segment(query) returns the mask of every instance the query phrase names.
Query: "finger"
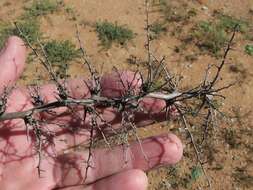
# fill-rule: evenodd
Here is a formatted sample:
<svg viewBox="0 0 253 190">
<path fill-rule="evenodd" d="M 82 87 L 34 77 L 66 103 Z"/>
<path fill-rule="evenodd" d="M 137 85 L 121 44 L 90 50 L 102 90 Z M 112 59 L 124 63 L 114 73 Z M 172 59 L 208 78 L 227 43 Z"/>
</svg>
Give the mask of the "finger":
<svg viewBox="0 0 253 190">
<path fill-rule="evenodd" d="M 0 73 L 0 93 L 2 92 L 4 88 L 10 85 L 18 79 L 22 72 L 24 68 L 26 57 L 26 49 L 24 43 L 20 38 L 13 36 L 8 39 L 5 46 L 0 53 L 0 68 L 1 66 Z"/>
<path fill-rule="evenodd" d="M 129 71 L 123 71 L 125 72 L 108 74 L 102 77 L 100 82 L 101 84 L 101 96 L 111 98 L 121 96 L 125 93 L 127 89 L 131 89 L 135 92 L 139 91 L 140 85 L 141 87 L 141 82 L 140 75 L 137 74 Z M 90 87 L 87 86 L 88 82 L 87 81 L 86 83 L 84 78 L 79 78 L 75 79 L 72 79 L 65 82 L 63 84 L 69 96 L 75 98 L 86 98 L 90 97 Z M 52 102 L 58 99 L 59 98 L 58 96 L 59 92 L 56 85 L 54 84 L 48 84 L 50 85 L 45 85 L 40 87 L 40 91 L 39 93 L 42 97 L 47 103 Z"/>
<path fill-rule="evenodd" d="M 118 79 L 115 75 L 108 75 L 104 76 L 101 80 L 102 90 L 101 94 L 109 98 L 117 96 L 124 93 L 126 88 L 132 88 L 135 92 L 139 90 L 140 85 L 140 77 L 138 78 L 136 73 L 127 71 L 122 73 L 122 78 Z M 27 103 L 34 102 L 30 94 L 37 94 L 44 103 L 45 104 L 53 102 L 59 100 L 59 93 L 57 88 L 55 84 L 42 85 L 44 86 L 39 87 L 39 91 L 34 89 L 26 91 L 26 93 L 22 92 L 23 96 L 27 96 L 25 99 L 31 100 Z M 79 78 L 80 79 L 74 79 L 67 81 L 64 85 L 69 96 L 73 98 L 80 99 L 90 98 L 90 92 L 89 88 L 83 79 Z M 64 107 L 53 109 L 54 114 L 48 114 L 46 113 L 42 114 L 44 120 L 50 120 L 56 119 L 55 122 L 60 122 L 61 125 L 68 124 L 73 120 L 73 114 L 65 113 L 68 109 Z M 165 106 L 165 102 L 161 100 L 157 100 L 149 98 L 143 100 L 140 105 L 148 112 L 145 117 L 147 120 L 147 115 L 152 115 L 152 113 L 160 113 Z M 104 120 L 118 124 L 121 119 L 117 117 L 119 113 L 118 113 L 117 109 L 109 109 L 111 108 L 103 110 L 103 115 Z M 14 110 L 18 110 L 23 111 L 23 107 L 17 106 L 14 102 L 10 102 L 10 107 L 14 108 Z M 75 116 L 83 118 L 84 112 L 80 113 L 76 112 Z M 15 99 L 15 95 L 16 94 L 12 93 L 13 98 L 11 99 Z M 140 113 L 140 118 L 142 118 L 141 115 Z M 138 123 L 140 121 L 137 119 Z"/>
<path fill-rule="evenodd" d="M 101 80 L 101 96 L 112 98 L 118 97 L 123 95 L 126 91 L 126 89 L 132 89 L 133 93 L 137 93 L 140 89 L 141 83 L 140 75 L 129 71 L 125 71 L 125 72 L 110 74 L 103 76 Z M 89 88 L 82 78 L 78 78 L 80 79 L 68 80 L 64 85 L 66 88 L 69 95 L 74 98 L 80 98 L 82 99 L 90 97 L 90 92 Z M 159 118 L 156 114 L 164 115 L 164 113 L 160 114 L 166 104 L 165 105 L 165 101 L 156 99 L 149 98 L 145 98 L 139 105 L 146 111 L 145 118 L 154 120 L 154 118 Z M 46 104 L 55 101 L 59 98 L 58 93 L 57 87 L 53 84 L 49 85 L 41 86 L 39 94 Z M 63 124 L 70 124 L 67 122 L 73 120 L 73 115 L 67 114 L 62 114 L 67 110 L 66 106 L 65 108 L 55 109 L 53 110 L 56 112 L 55 116 L 48 114 L 44 114 L 44 119 L 58 119 L 55 121 L 59 122 L 63 121 L 62 125 Z M 103 119 L 109 122 L 113 122 L 115 124 L 119 124 L 118 121 L 122 120 L 116 116 L 120 116 L 117 109 L 113 109 L 109 108 L 110 109 L 102 109 L 102 115 Z M 85 112 L 80 112 L 79 114 L 82 118 Z M 157 117 L 151 117 L 147 118 L 147 115 L 152 116 L 153 113 Z M 76 116 L 79 115 L 76 112 Z M 63 117 L 59 117 L 60 114 Z M 138 118 L 136 122 L 139 122 Z"/>
<path fill-rule="evenodd" d="M 146 174 L 141 170 L 137 170 L 133 169 L 135 170 L 130 170 L 119 173 L 101 180 L 87 187 L 87 190 L 119 190 L 117 189 L 126 190 L 146 190 L 148 185 L 148 180 Z"/>
<path fill-rule="evenodd" d="M 143 171 L 134 169 L 132 170 L 128 170 L 100 180 L 93 184 L 86 187 L 81 186 L 66 188 L 66 190 L 120 190 L 146 190 L 148 185 L 148 180 L 146 175 Z"/>
<path fill-rule="evenodd" d="M 139 92 L 142 84 L 140 74 L 128 71 L 123 71 L 125 72 L 107 74 L 102 77 L 100 82 L 101 84 L 101 97 L 113 98 L 123 96 L 126 91 L 130 90 L 132 95 L 133 95 Z M 90 87 L 87 86 L 87 82 L 82 77 L 78 79 L 74 79 L 66 81 L 64 85 L 69 96 L 75 98 L 86 98 L 90 97 Z M 55 84 L 51 84 L 49 85 L 45 85 L 40 87 L 40 91 L 39 93 L 44 101 L 47 103 L 55 101 L 60 98 L 58 96 L 59 92 Z M 149 97 L 146 101 L 142 101 L 143 106 L 148 112 L 152 112 L 157 113 L 165 106 L 165 102 L 161 100 L 155 100 Z"/>
<path fill-rule="evenodd" d="M 62 107 L 53 110 L 53 115 L 52 112 L 48 113 L 44 113 L 40 115 L 42 119 L 48 123 L 47 128 L 56 135 L 54 139 L 57 143 L 56 150 L 59 151 L 85 142 L 89 138 L 89 134 L 85 131 L 80 129 L 86 129 L 90 122 L 89 116 L 88 115 L 84 122 L 84 110 L 81 106 L 82 111 L 76 111 L 76 108 L 72 113 L 68 112 L 66 107 Z M 165 120 L 164 113 L 159 113 L 159 109 L 160 111 L 164 105 L 164 102 L 157 100 L 153 100 L 149 98 L 149 99 L 142 104 L 142 106 L 146 105 L 145 107 L 148 111 L 148 113 L 136 112 L 136 120 L 137 126 L 142 126 L 147 125 L 155 121 Z M 22 111 L 32 107 L 32 103 L 31 94 L 30 90 L 19 89 L 21 90 L 15 90 L 10 96 L 8 103 L 8 107 L 7 112 Z M 74 98 L 78 98 L 83 99 L 90 97 L 90 93 L 89 89 L 84 80 L 79 78 L 80 79 L 74 79 L 67 81 L 65 85 L 70 96 Z M 102 118 L 115 129 L 121 128 L 121 115 L 117 109 L 108 108 L 106 109 L 100 110 Z M 57 100 L 57 87 L 53 84 L 49 84 L 40 87 L 38 94 L 45 104 L 52 102 Z M 127 74 L 122 74 L 126 80 L 130 80 L 126 85 L 129 83 L 137 84 L 138 79 L 136 82 L 132 82 L 136 77 L 134 72 L 131 79 L 129 71 Z M 109 88 L 109 84 L 105 82 L 104 83 L 103 89 Z M 110 127 L 107 131 L 107 133 L 113 132 Z M 115 79 L 115 75 L 111 81 L 113 82 Z M 152 108 L 155 115 L 152 116 Z M 106 80 L 109 81 L 109 75 Z M 33 94 L 37 93 L 32 92 Z"/>
<path fill-rule="evenodd" d="M 118 146 L 112 149 L 98 149 L 93 152 L 90 162 L 91 167 L 87 170 L 86 169 L 87 165 L 87 160 L 88 156 L 88 152 L 81 153 L 77 154 L 67 154 L 63 155 L 59 158 L 54 170 L 56 183 L 60 186 L 76 185 L 82 183 L 84 178 L 86 183 L 92 183 L 98 180 L 117 173 L 131 169 L 140 169 L 146 171 L 153 168 L 164 165 L 173 164 L 177 163 L 181 159 L 183 151 L 182 143 L 176 136 L 172 134 L 162 136 L 154 137 L 143 140 L 141 144 L 135 142 L 130 145 L 130 147 L 124 150 L 122 146 Z M 86 172 L 87 171 L 87 178 L 86 176 Z"/>
</svg>

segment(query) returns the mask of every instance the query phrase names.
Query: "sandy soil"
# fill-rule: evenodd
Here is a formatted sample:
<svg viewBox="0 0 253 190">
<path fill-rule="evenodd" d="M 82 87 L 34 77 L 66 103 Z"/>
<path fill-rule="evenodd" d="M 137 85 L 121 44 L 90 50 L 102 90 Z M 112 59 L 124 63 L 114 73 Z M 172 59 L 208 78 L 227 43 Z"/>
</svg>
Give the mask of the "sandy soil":
<svg viewBox="0 0 253 190">
<path fill-rule="evenodd" d="M 48 38 L 55 39 L 68 39 L 77 44 L 77 40 L 75 36 L 75 23 L 79 24 L 82 39 L 85 44 L 86 49 L 94 65 L 100 69 L 103 63 L 103 72 L 109 72 L 115 66 L 121 69 L 128 69 L 132 70 L 136 69 L 136 65 L 131 65 L 126 61 L 131 55 L 137 57 L 142 60 L 145 59 L 146 53 L 144 49 L 145 37 L 145 12 L 143 0 L 77 0 L 73 1 L 69 0 L 64 0 L 66 6 L 72 7 L 75 13 L 76 21 L 71 20 L 69 15 L 64 10 L 60 10 L 53 14 L 48 15 L 40 19 L 42 30 Z M 207 159 L 207 163 L 204 165 L 211 180 L 212 184 L 212 189 L 219 190 L 234 190 L 253 189 L 253 109 L 253 88 L 253 57 L 244 53 L 244 46 L 247 44 L 253 44 L 253 42 L 245 39 L 239 35 L 235 41 L 235 46 L 222 73 L 222 80 L 220 84 L 228 84 L 234 81 L 240 81 L 236 85 L 222 93 L 226 96 L 222 110 L 229 115 L 233 116 L 233 120 L 228 122 L 220 122 L 206 149 Z M 182 44 L 180 37 L 171 35 L 168 31 L 152 42 L 152 50 L 157 57 L 166 56 L 167 66 L 173 73 L 179 73 L 184 77 L 183 82 L 183 86 L 190 86 L 202 79 L 205 69 L 208 64 L 219 63 L 220 59 L 203 53 L 193 44 L 188 44 L 186 49 L 181 53 L 175 53 L 174 48 Z M 184 141 L 187 150 L 181 162 L 175 166 L 176 172 L 170 167 L 162 168 L 148 172 L 150 184 L 149 190 L 182 189 L 206 189 L 206 180 L 203 174 L 195 181 L 186 181 L 192 169 L 196 164 L 196 158 L 188 141 Z M 189 8 L 195 8 L 197 15 L 190 19 L 188 23 L 181 26 L 184 30 L 186 34 L 190 27 L 202 19 L 209 20 L 213 19 L 212 14 L 214 10 L 219 10 L 230 15 L 248 20 L 252 26 L 253 14 L 248 13 L 253 9 L 253 0 L 196 0 L 188 1 L 180 0 L 174 2 L 184 4 Z M 103 50 L 92 25 L 98 20 L 106 20 L 126 25 L 133 30 L 135 34 L 135 38 L 125 47 L 114 45 L 109 50 Z M 12 21 L 22 13 L 24 4 L 30 2 L 23 0 L 0 0 L 0 22 L 7 20 Z M 147 136 L 172 131 L 176 133 L 183 139 L 186 137 L 180 131 L 177 123 L 168 123 L 170 124 L 156 125 L 139 131 L 142 136 Z M 81 63 L 71 63 L 69 72 L 73 77 L 86 75 L 88 73 L 82 67 Z M 26 79 L 34 78 L 34 70 L 41 68 L 36 64 L 29 63 L 24 74 Z M 229 131 L 233 131 L 233 138 L 235 146 L 233 148 L 226 138 Z M 161 12 L 155 12 L 151 14 L 151 20 L 161 19 Z M 184 58 L 188 55 L 194 55 L 197 60 L 189 61 Z M 30 80 L 21 80 L 20 84 L 28 84 Z M 239 71 L 232 71 L 231 66 L 239 67 Z M 175 27 L 175 23 L 169 26 L 169 31 Z"/>
</svg>

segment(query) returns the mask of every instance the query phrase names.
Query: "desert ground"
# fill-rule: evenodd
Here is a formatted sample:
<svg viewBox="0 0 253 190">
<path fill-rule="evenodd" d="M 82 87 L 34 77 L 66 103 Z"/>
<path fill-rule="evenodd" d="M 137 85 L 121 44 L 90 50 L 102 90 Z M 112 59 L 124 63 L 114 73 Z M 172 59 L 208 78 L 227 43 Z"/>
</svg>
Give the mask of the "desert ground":
<svg viewBox="0 0 253 190">
<path fill-rule="evenodd" d="M 184 89 L 193 86 L 203 79 L 206 68 L 211 65 L 220 63 L 227 41 L 232 33 L 231 27 L 234 23 L 239 24 L 240 28 L 236 35 L 232 48 L 221 74 L 219 86 L 236 83 L 229 88 L 222 91 L 222 95 L 226 98 L 219 103 L 221 115 L 201 148 L 201 153 L 204 164 L 206 175 L 203 174 L 189 139 L 177 121 L 171 121 L 153 125 L 138 131 L 140 137 L 145 137 L 170 132 L 176 133 L 181 139 L 185 148 L 183 158 L 176 166 L 161 167 L 148 172 L 149 184 L 149 190 L 188 189 L 197 190 L 208 189 L 206 176 L 210 181 L 214 190 L 240 190 L 253 189 L 253 57 L 253 0 L 150 0 L 149 13 L 152 39 L 151 44 L 151 51 L 160 60 L 164 55 L 166 62 L 166 66 L 170 72 L 181 76 L 180 88 Z M 94 66 L 100 73 L 109 73 L 114 66 L 122 70 L 146 69 L 141 64 L 146 58 L 145 44 L 146 40 L 146 16 L 144 0 L 68 0 L 58 1 L 56 7 L 40 9 L 33 6 L 37 1 L 23 0 L 0 0 L 0 45 L 5 40 L 14 22 L 35 22 L 39 25 L 40 38 L 45 41 L 53 40 L 58 41 L 68 40 L 78 49 L 78 41 L 76 37 L 76 24 L 80 31 L 80 37 L 83 42 L 88 55 Z M 98 23 L 106 22 L 125 27 L 132 31 L 130 38 L 124 41 L 103 42 L 98 33 Z M 17 84 L 22 85 L 28 85 L 36 81 L 40 83 L 46 83 L 48 79 L 47 74 L 33 56 L 29 54 L 25 71 Z M 57 69 L 61 72 L 67 67 L 65 74 L 69 77 L 82 77 L 88 75 L 88 71 L 84 69 L 80 59 L 74 57 L 69 60 L 68 56 L 63 67 L 57 63 Z M 193 121 L 190 126 L 194 136 L 198 137 L 201 125 L 199 121 Z M 34 15 L 33 9 L 42 12 L 38 15 Z"/>
</svg>

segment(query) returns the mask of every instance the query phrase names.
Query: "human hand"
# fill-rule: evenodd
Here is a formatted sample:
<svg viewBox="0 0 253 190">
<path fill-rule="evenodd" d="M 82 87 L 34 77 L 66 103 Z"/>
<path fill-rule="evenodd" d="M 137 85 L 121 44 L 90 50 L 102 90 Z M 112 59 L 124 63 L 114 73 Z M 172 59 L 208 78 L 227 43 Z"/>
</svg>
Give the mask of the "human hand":
<svg viewBox="0 0 253 190">
<path fill-rule="evenodd" d="M 174 164 L 180 160 L 183 150 L 181 142 L 175 135 L 169 134 L 147 138 L 141 142 L 143 152 L 138 142 L 132 142 L 124 152 L 122 146 L 113 147 L 112 149 L 106 148 L 95 149 L 92 153 L 91 163 L 92 167 L 88 169 L 87 179 L 86 176 L 87 158 L 89 154 L 88 150 L 76 151 L 70 151 L 69 148 L 80 144 L 88 144 L 90 136 L 88 128 L 89 123 L 84 123 L 79 119 L 79 115 L 83 112 L 78 112 L 74 115 L 65 113 L 66 109 L 62 108 L 58 108 L 54 110 L 57 114 L 57 117 L 50 114 L 42 114 L 37 117 L 48 122 L 43 125 L 43 129 L 50 131 L 51 136 L 47 143 L 43 147 L 42 159 L 40 164 L 41 174 L 39 178 L 37 168 L 39 160 L 35 147 L 34 135 L 30 132 L 27 136 L 26 125 L 22 119 L 18 119 L 6 121 L 0 123 L 0 190 L 51 190 L 56 189 L 79 190 L 83 189 L 88 190 L 112 190 L 116 189 L 127 190 L 146 190 L 148 183 L 146 174 L 143 172 L 162 165 Z M 12 37 L 7 40 L 6 47 L 0 52 L 0 94 L 4 91 L 4 87 L 9 86 L 15 82 L 23 71 L 26 57 L 26 50 L 23 41 L 16 37 Z M 32 99 L 28 88 L 25 87 L 13 89 L 8 99 L 6 112 L 14 112 L 26 110 L 33 107 Z M 77 98 L 82 98 L 89 97 L 89 90 L 83 80 L 79 79 L 75 79 L 67 82 L 67 89 L 71 96 Z M 102 92 L 106 96 L 116 95 L 122 90 L 120 86 L 115 85 L 115 76 L 105 76 L 102 80 Z M 106 121 L 111 124 L 114 129 L 119 129 L 121 126 L 120 115 L 112 108 L 101 109 L 101 114 Z M 56 100 L 57 90 L 54 84 L 49 84 L 40 87 L 40 95 L 46 103 Z M 156 110 L 161 110 L 163 106 L 164 102 L 150 99 L 145 102 L 144 108 L 150 110 L 150 114 L 157 114 Z M 138 113 L 136 120 L 136 126 L 142 126 L 148 124 L 152 120 L 144 114 Z M 133 77 L 130 73 L 127 73 L 125 79 Z M 143 150 L 148 159 L 148 163 L 144 157 Z M 85 184 L 81 184 L 85 177 Z"/>
</svg>

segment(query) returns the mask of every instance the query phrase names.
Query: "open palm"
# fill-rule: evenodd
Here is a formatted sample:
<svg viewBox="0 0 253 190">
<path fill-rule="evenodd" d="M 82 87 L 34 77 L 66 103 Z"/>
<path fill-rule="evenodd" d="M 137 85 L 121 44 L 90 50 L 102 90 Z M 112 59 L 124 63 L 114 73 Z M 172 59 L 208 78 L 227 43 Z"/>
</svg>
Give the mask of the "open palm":
<svg viewBox="0 0 253 190">
<path fill-rule="evenodd" d="M 0 190 L 45 190 L 60 189 L 77 190 L 81 189 L 90 190 L 112 190 L 116 189 L 127 190 L 143 190 L 147 188 L 147 178 L 144 172 L 158 166 L 169 164 L 174 164 L 180 160 L 183 151 L 181 142 L 174 134 L 168 134 L 149 138 L 142 141 L 143 151 L 139 142 L 134 142 L 124 151 L 121 145 L 111 148 L 95 149 L 92 153 L 91 166 L 88 170 L 87 179 L 86 176 L 87 158 L 89 155 L 89 150 L 76 151 L 72 151 L 68 148 L 81 144 L 89 143 L 90 134 L 87 129 L 88 123 L 84 123 L 79 119 L 78 115 L 83 113 L 69 114 L 65 113 L 66 109 L 62 108 L 58 108 L 54 110 L 57 116 L 50 114 L 40 114 L 40 119 L 47 121 L 43 126 L 51 136 L 43 147 L 42 159 L 40 164 L 41 176 L 38 176 L 38 164 L 39 160 L 38 153 L 35 148 L 35 142 L 31 130 L 28 136 L 26 126 L 22 119 L 0 122 Z M 16 37 L 12 37 L 7 40 L 6 47 L 0 52 L 0 93 L 4 92 L 4 87 L 9 86 L 15 82 L 23 71 L 26 55 L 26 50 L 23 41 Z M 8 99 L 6 112 L 15 112 L 29 109 L 33 107 L 33 104 L 30 90 L 26 87 L 21 87 L 13 90 Z M 85 83 L 80 79 L 75 79 L 67 82 L 67 88 L 69 93 L 72 97 L 79 98 L 89 97 L 89 91 Z M 102 92 L 104 96 L 117 96 L 122 87 L 115 83 L 115 76 L 104 76 L 102 80 Z M 112 108 L 108 108 L 100 111 L 100 113 L 107 122 L 111 124 L 114 129 L 119 129 L 121 125 L 120 115 Z M 57 90 L 53 83 L 40 87 L 39 92 L 44 102 L 51 102 L 57 99 Z M 157 110 L 161 110 L 163 106 L 163 102 L 150 99 L 145 102 L 144 107 L 150 111 L 149 115 L 156 114 L 158 118 Z M 149 124 L 151 120 L 145 113 L 137 113 L 136 120 L 137 126 L 141 126 Z M 125 72 L 123 80 L 127 80 L 132 77 L 131 72 Z M 82 184 L 84 178 L 87 180 Z M 145 155 L 149 161 L 146 160 Z"/>
</svg>

